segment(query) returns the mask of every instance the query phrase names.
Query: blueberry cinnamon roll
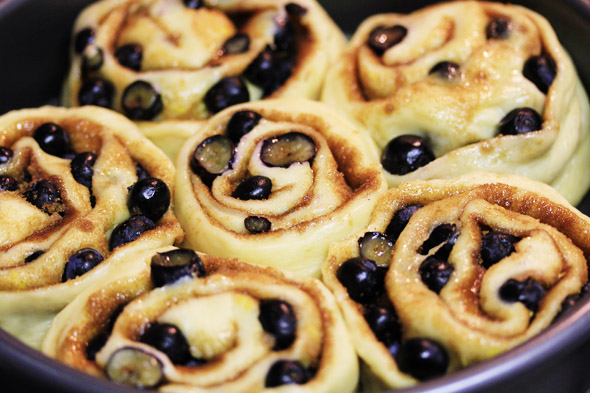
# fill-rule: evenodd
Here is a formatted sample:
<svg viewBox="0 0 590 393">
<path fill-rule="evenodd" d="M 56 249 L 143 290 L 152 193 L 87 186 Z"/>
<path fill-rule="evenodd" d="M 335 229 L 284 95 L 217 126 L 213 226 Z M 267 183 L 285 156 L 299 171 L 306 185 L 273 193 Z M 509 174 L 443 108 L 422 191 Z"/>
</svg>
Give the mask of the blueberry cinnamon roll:
<svg viewBox="0 0 590 393">
<path fill-rule="evenodd" d="M 320 103 L 296 99 L 284 99 L 239 105 L 226 110 L 214 117 L 184 145 L 177 159 L 177 187 L 176 211 L 186 232 L 185 245 L 208 254 L 225 257 L 236 257 L 246 262 L 291 270 L 307 276 L 317 276 L 331 242 L 343 239 L 366 225 L 370 212 L 386 187 L 372 142 Z"/>
<path fill-rule="evenodd" d="M 88 289 L 57 316 L 42 347 L 45 353 L 71 366 L 121 384 L 170 392 L 257 392 L 287 385 L 296 392 L 354 392 L 358 377 L 358 366 L 353 347 L 332 295 L 318 280 L 300 278 L 271 269 L 204 255 L 188 249 L 166 248 L 140 253 L 126 269 L 118 271 L 109 282 Z"/>
<path fill-rule="evenodd" d="M 314 99 L 318 97 L 327 68 L 344 47 L 344 37 L 337 27 L 315 0 L 279 1 L 272 0 L 208 1 L 168 0 L 103 0 L 91 5 L 82 12 L 76 21 L 71 48 L 72 64 L 63 95 L 64 103 L 69 106 L 96 105 L 113 109 L 136 121 L 152 121 L 173 120 L 167 132 L 150 123 L 144 124 L 145 133 L 173 155 L 182 144 L 174 140 L 179 137 L 183 140 L 194 133 L 194 129 L 184 130 L 182 119 L 204 119 L 229 106 L 268 97 L 297 96 Z"/>
<path fill-rule="evenodd" d="M 583 173 L 590 160 L 590 132 L 588 99 L 569 56 L 559 42 L 551 26 L 542 16 L 520 6 L 485 2 L 463 1 L 434 5 L 407 15 L 383 14 L 370 17 L 360 25 L 345 53 L 328 75 L 322 98 L 369 131 L 379 147 L 385 174 L 391 187 L 415 179 L 450 178 L 476 170 L 523 175 L 553 186 L 573 204 L 578 203 L 588 188 L 590 181 Z"/>
<path fill-rule="evenodd" d="M 0 326 L 32 345 L 38 345 L 53 315 L 89 285 L 108 276 L 111 267 L 119 263 L 121 256 L 141 250 L 161 247 L 182 239 L 183 232 L 172 210 L 174 194 L 174 167 L 166 156 L 142 135 L 135 125 L 123 116 L 101 108 L 92 107 L 72 109 L 46 107 L 38 109 L 13 111 L 0 117 L 0 182 L 0 204 L 2 212 L 0 223 Z"/>
<path fill-rule="evenodd" d="M 475 173 L 454 179 L 409 182 L 387 192 L 373 213 L 370 224 L 355 236 L 333 245 L 322 269 L 324 282 L 334 293 L 340 305 L 359 354 L 363 360 L 366 380 L 375 385 L 392 388 L 406 387 L 490 358 L 527 340 L 549 326 L 588 292 L 589 219 L 574 208 L 553 189 L 542 183 L 514 175 Z"/>
</svg>

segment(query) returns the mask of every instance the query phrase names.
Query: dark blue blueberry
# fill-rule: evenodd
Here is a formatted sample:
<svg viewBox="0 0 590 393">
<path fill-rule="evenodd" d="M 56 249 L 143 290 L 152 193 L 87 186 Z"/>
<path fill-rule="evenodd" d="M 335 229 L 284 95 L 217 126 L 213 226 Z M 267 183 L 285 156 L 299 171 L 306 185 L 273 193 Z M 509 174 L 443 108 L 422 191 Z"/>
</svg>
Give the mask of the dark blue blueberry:
<svg viewBox="0 0 590 393">
<path fill-rule="evenodd" d="M 441 344 L 433 340 L 425 338 L 413 338 L 404 342 L 399 350 L 396 358 L 399 369 L 403 372 L 408 374 L 421 381 L 431 379 L 445 374 L 448 368 L 449 360 L 447 352 Z"/>
<path fill-rule="evenodd" d="M 155 254 L 151 260 L 151 278 L 155 287 L 159 287 L 173 283 L 184 277 L 203 277 L 206 273 L 205 266 L 196 252 L 188 249 L 176 249 L 167 252 Z"/>
<path fill-rule="evenodd" d="M 429 72 L 429 74 L 436 74 L 440 78 L 450 80 L 457 78 L 460 74 L 460 67 L 458 64 L 448 61 L 440 62 L 433 66 Z"/>
<path fill-rule="evenodd" d="M 394 248 L 394 242 L 387 236 L 379 232 L 367 232 L 364 236 L 358 239 L 359 248 L 360 252 L 360 256 L 373 261 L 378 265 L 388 265 Z"/>
<path fill-rule="evenodd" d="M 456 225 L 452 224 L 445 223 L 437 226 L 432 231 L 428 239 L 423 243 L 418 251 L 422 255 L 427 255 L 431 249 L 439 245 L 452 239 L 456 232 L 457 232 Z"/>
<path fill-rule="evenodd" d="M 498 135 L 515 135 L 522 134 L 534 131 L 541 130 L 542 128 L 543 121 L 540 115 L 534 110 L 530 108 L 517 108 L 508 113 L 501 121 L 498 127 Z"/>
<path fill-rule="evenodd" d="M 487 25 L 486 30 L 486 35 L 488 39 L 505 39 L 509 37 L 513 28 L 511 20 L 509 18 L 502 16 L 497 16 Z"/>
<path fill-rule="evenodd" d="M 135 164 L 136 168 L 136 175 L 138 178 L 138 180 L 141 180 L 147 177 L 149 177 L 149 173 L 145 169 L 143 166 L 138 163 Z"/>
<path fill-rule="evenodd" d="M 62 203 L 61 196 L 59 189 L 52 183 L 46 180 L 40 180 L 28 186 L 24 194 L 27 201 L 47 213 L 51 214 L 54 212 L 53 205 Z"/>
<path fill-rule="evenodd" d="M 546 94 L 556 75 L 556 65 L 554 60 L 549 55 L 541 55 L 539 56 L 534 56 L 528 59 L 525 64 L 523 70 L 523 75 L 537 86 L 540 91 Z"/>
<path fill-rule="evenodd" d="M 82 70 L 86 72 L 99 70 L 102 66 L 104 62 L 104 54 L 102 48 L 92 45 L 87 47 L 83 54 L 82 59 Z"/>
<path fill-rule="evenodd" d="M 276 21 L 277 27 L 274 37 L 274 50 L 280 52 L 293 52 L 295 49 L 295 30 L 292 24 L 289 20 L 284 18 L 281 18 Z"/>
<path fill-rule="evenodd" d="M 91 78 L 83 82 L 78 94 L 78 101 L 80 105 L 93 105 L 108 108 L 112 108 L 112 106 L 115 89 L 112 83 L 106 80 L 99 78 Z"/>
<path fill-rule="evenodd" d="M 62 279 L 63 282 L 73 279 L 86 273 L 102 262 L 104 258 L 97 250 L 86 248 L 75 252 L 69 259 L 64 268 Z"/>
<path fill-rule="evenodd" d="M 109 242 L 109 246 L 112 251 L 114 248 L 124 245 L 137 239 L 145 232 L 154 229 L 156 226 L 153 221 L 146 217 L 142 216 L 134 216 L 115 227 L 112 233 Z"/>
<path fill-rule="evenodd" d="M 187 8 L 197 9 L 202 8 L 205 4 L 204 5 L 204 0 L 183 0 L 184 3 Z"/>
<path fill-rule="evenodd" d="M 251 233 L 256 234 L 267 232 L 271 231 L 271 222 L 267 218 L 258 216 L 247 216 L 244 221 L 245 228 Z"/>
<path fill-rule="evenodd" d="M 394 243 L 398 238 L 401 233 L 408 223 L 412 215 L 418 210 L 424 206 L 420 205 L 411 204 L 413 205 L 408 205 L 397 211 L 386 228 L 385 233 Z"/>
<path fill-rule="evenodd" d="M 159 179 L 153 177 L 149 177 L 137 181 L 132 187 L 129 194 L 127 205 L 129 210 L 132 215 L 143 215 L 156 223 L 166 212 L 170 205 L 171 194 L 169 189 L 165 182 Z"/>
<path fill-rule="evenodd" d="M 519 239 L 511 235 L 498 231 L 489 231 L 482 237 L 481 252 L 482 265 L 487 269 L 501 260 L 508 256 L 515 251 L 514 245 Z"/>
<path fill-rule="evenodd" d="M 89 28 L 84 28 L 78 32 L 75 36 L 74 41 L 74 49 L 76 53 L 81 54 L 87 45 L 95 41 L 95 33 L 93 29 Z"/>
<path fill-rule="evenodd" d="M 232 142 L 237 145 L 242 137 L 252 130 L 259 122 L 262 118 L 262 116 L 256 112 L 248 110 L 242 110 L 234 113 L 230 119 L 226 127 L 226 131 L 227 135 Z"/>
<path fill-rule="evenodd" d="M 7 163 L 13 156 L 14 154 L 13 150 L 9 148 L 4 146 L 0 146 L 0 165 Z"/>
<path fill-rule="evenodd" d="M 97 155 L 91 152 L 84 152 L 75 156 L 72 160 L 70 164 L 72 174 L 75 180 L 79 183 L 85 186 L 90 189 L 92 188 L 93 167 L 96 161 Z"/>
<path fill-rule="evenodd" d="M 44 123 L 35 129 L 33 133 L 33 137 L 39 145 L 42 150 L 47 153 L 58 157 L 62 157 L 71 152 L 71 147 L 69 137 L 62 127 L 54 123 Z"/>
<path fill-rule="evenodd" d="M 182 331 L 176 326 L 172 324 L 154 322 L 148 326 L 144 333 L 140 336 L 140 341 L 157 349 L 167 355 L 172 363 L 181 365 L 186 363 L 191 358 L 189 349 L 189 345 Z"/>
<path fill-rule="evenodd" d="M 287 80 L 291 76 L 296 60 L 290 52 L 273 50 L 267 46 L 249 65 L 244 72 L 244 76 L 252 83 L 262 88 L 263 92 L 263 97 L 267 97 L 280 88 Z"/>
<path fill-rule="evenodd" d="M 216 113 L 230 106 L 250 101 L 250 96 L 246 84 L 238 77 L 226 77 L 217 82 L 205 95 L 204 102 L 209 112 Z"/>
<path fill-rule="evenodd" d="M 383 276 L 379 271 L 375 262 L 361 257 L 355 257 L 344 262 L 337 270 L 337 278 L 346 289 L 351 299 L 362 304 L 373 304 L 381 296 L 384 291 L 384 285 Z"/>
<path fill-rule="evenodd" d="M 138 80 L 126 87 L 122 95 L 121 104 L 125 115 L 131 119 L 136 120 L 151 120 L 157 116 L 163 109 L 163 104 L 161 96 L 151 84 L 145 81 Z"/>
<path fill-rule="evenodd" d="M 308 9 L 296 3 L 287 3 L 285 7 L 286 10 L 289 15 L 292 16 L 300 17 L 306 14 Z"/>
<path fill-rule="evenodd" d="M 46 252 L 42 250 L 38 250 L 27 256 L 24 260 L 24 262 L 27 263 L 31 262 L 35 260 L 45 253 Z"/>
<path fill-rule="evenodd" d="M 435 156 L 423 138 L 415 135 L 401 135 L 391 140 L 382 152 L 381 162 L 385 170 L 395 175 L 404 175 L 426 165 L 435 159 Z"/>
<path fill-rule="evenodd" d="M 240 54 L 248 51 L 250 44 L 250 39 L 248 35 L 244 33 L 238 33 L 231 37 L 223 44 L 222 49 L 223 55 L 231 55 Z"/>
<path fill-rule="evenodd" d="M 269 370 L 265 382 L 265 387 L 275 387 L 290 384 L 303 384 L 307 383 L 309 379 L 309 375 L 307 370 L 300 362 L 292 360 L 279 360 L 272 365 Z"/>
<path fill-rule="evenodd" d="M 275 338 L 275 344 L 273 348 L 276 351 L 288 348 L 295 341 L 297 326 L 297 319 L 294 311 L 291 305 L 286 302 L 276 299 L 262 300 L 260 304 L 259 320 L 264 330 L 270 334 Z"/>
<path fill-rule="evenodd" d="M 419 273 L 422 281 L 429 289 L 438 294 L 447 283 L 454 269 L 454 268 L 448 261 L 440 260 L 432 256 L 428 256 L 422 263 L 419 269 Z"/>
<path fill-rule="evenodd" d="M 513 279 L 508 280 L 500 287 L 499 292 L 500 298 L 504 301 L 512 303 L 515 302 L 521 302 L 530 310 L 534 312 L 538 310 L 539 303 L 545 295 L 545 290 L 540 283 L 529 276 L 525 281 L 521 282 Z"/>
<path fill-rule="evenodd" d="M 191 358 L 186 361 L 183 365 L 183 366 L 188 367 L 198 367 L 206 364 L 208 360 L 191 357 Z"/>
<path fill-rule="evenodd" d="M 268 199 L 272 191 L 272 181 L 268 177 L 262 176 L 253 176 L 242 181 L 236 188 L 232 194 L 232 197 L 242 200 L 264 200 Z"/>
<path fill-rule="evenodd" d="M 114 54 L 118 61 L 121 65 L 135 71 L 140 71 L 143 55 L 142 46 L 135 44 L 126 44 L 116 49 Z"/>
<path fill-rule="evenodd" d="M 18 184 L 14 178 L 8 175 L 0 175 L 0 191 L 16 191 L 18 188 Z"/>
<path fill-rule="evenodd" d="M 228 137 L 221 135 L 215 135 L 207 138 L 198 145 L 193 153 L 190 163 L 191 170 L 200 177 L 204 184 L 210 186 L 215 178 L 231 168 L 235 150 L 232 142 Z"/>
<path fill-rule="evenodd" d="M 377 339 L 388 347 L 397 342 L 398 346 L 401 341 L 401 327 L 394 309 L 390 307 L 368 306 L 364 313 L 365 320 L 375 335 Z"/>
<path fill-rule="evenodd" d="M 376 55 L 380 56 L 388 49 L 402 41 L 407 34 L 407 30 L 404 26 L 396 25 L 391 27 L 378 26 L 370 32 L 368 40 L 368 45 Z"/>
</svg>

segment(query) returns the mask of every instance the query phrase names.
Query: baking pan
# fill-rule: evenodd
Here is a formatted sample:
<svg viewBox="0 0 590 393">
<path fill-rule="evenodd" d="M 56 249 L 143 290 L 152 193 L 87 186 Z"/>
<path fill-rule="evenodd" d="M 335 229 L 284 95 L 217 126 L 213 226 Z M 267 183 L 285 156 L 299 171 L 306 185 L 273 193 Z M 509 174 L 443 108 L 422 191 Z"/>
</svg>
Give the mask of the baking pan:
<svg viewBox="0 0 590 393">
<path fill-rule="evenodd" d="M 590 374 L 587 369 L 590 352 L 590 301 L 586 298 L 570 311 L 568 316 L 531 340 L 493 359 L 412 388 L 395 391 L 407 393 L 430 392 L 469 392 L 473 393 L 510 392 L 526 393 L 531 392 L 587 392 L 590 387 Z M 68 48 L 70 32 L 76 16 L 92 0 L 0 0 L 0 114 L 12 109 L 38 106 L 49 103 L 57 104 L 57 98 L 68 67 Z M 36 391 L 47 393 L 129 393 L 137 391 L 83 374 L 47 357 L 23 344 L 0 329 L 0 369 L 1 391 L 5 393 Z M 573 58 L 586 89 L 590 90 L 590 58 L 587 54 L 587 41 L 590 36 L 590 2 L 586 0 L 523 0 L 514 2 L 538 11 L 549 19 L 562 42 Z M 421 0 L 406 1 L 402 0 L 319 0 L 345 32 L 352 33 L 365 17 L 378 12 L 409 12 L 434 2 Z M 584 213 L 590 214 L 590 195 L 586 195 L 579 207 Z"/>
</svg>

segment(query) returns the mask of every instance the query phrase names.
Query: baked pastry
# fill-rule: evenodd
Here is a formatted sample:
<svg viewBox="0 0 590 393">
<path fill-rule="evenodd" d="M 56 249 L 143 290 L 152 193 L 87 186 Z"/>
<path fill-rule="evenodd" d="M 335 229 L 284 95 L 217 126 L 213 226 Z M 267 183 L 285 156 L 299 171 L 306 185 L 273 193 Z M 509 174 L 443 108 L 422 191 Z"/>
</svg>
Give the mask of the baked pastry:
<svg viewBox="0 0 590 393">
<path fill-rule="evenodd" d="M 324 282 L 333 291 L 342 310 L 359 355 L 366 364 L 367 375 L 375 377 L 384 387 L 395 388 L 408 386 L 492 357 L 525 341 L 547 327 L 589 290 L 587 259 L 590 254 L 590 219 L 579 212 L 553 189 L 542 183 L 514 175 L 474 173 L 454 179 L 409 182 L 389 191 L 376 208 L 369 225 L 355 236 L 333 245 L 322 269 Z"/>
<path fill-rule="evenodd" d="M 210 119 L 206 125 L 183 146 L 176 161 L 177 177 L 176 212 L 186 232 L 185 246 L 212 255 L 238 258 L 246 262 L 291 270 L 305 276 L 319 276 L 320 266 L 327 254 L 329 244 L 347 237 L 366 225 L 379 196 L 386 191 L 386 183 L 379 166 L 376 150 L 371 141 L 323 104 L 299 99 L 282 99 L 243 104 L 229 108 Z"/>
<path fill-rule="evenodd" d="M 51 107 L 13 111 L 0 117 L 0 286 L 0 326 L 32 346 L 39 346 L 52 317 L 86 287 L 108 276 L 112 266 L 118 264 L 123 257 L 143 250 L 161 247 L 182 240 L 183 232 L 172 210 L 174 193 L 174 168 L 169 159 L 142 135 L 135 125 L 120 114 L 96 107 L 70 109 Z"/>
<path fill-rule="evenodd" d="M 315 0 L 239 0 L 233 1 L 177 0 L 103 0 L 91 5 L 80 14 L 75 25 L 71 52 L 72 66 L 64 89 L 63 100 L 67 106 L 92 104 L 112 108 L 137 121 L 159 121 L 173 119 L 204 119 L 230 105 L 267 97 L 292 96 L 318 98 L 327 67 L 342 52 L 345 42 L 343 34 Z M 173 121 L 163 129 L 149 123 L 142 125 L 146 135 L 173 156 L 182 143 L 173 142 L 180 135 L 183 141 L 196 130 L 185 130 L 180 122 Z"/>
<path fill-rule="evenodd" d="M 408 15 L 390 14 L 375 15 L 364 21 L 355 33 L 345 54 L 329 72 L 323 92 L 323 100 L 369 131 L 382 153 L 381 158 L 390 187 L 414 179 L 451 178 L 476 170 L 523 175 L 553 186 L 574 205 L 580 201 L 590 184 L 586 169 L 590 164 L 590 132 L 588 99 L 569 56 L 559 42 L 551 26 L 541 15 L 517 5 L 470 1 L 457 1 L 428 7 Z"/>
<path fill-rule="evenodd" d="M 108 282 L 85 291 L 56 317 L 43 345 L 45 353 L 73 367 L 123 384 L 169 392 L 257 392 L 288 384 L 294 392 L 355 392 L 358 376 L 357 357 L 333 297 L 319 280 L 298 278 L 293 275 L 232 260 L 200 255 L 189 249 L 164 248 L 140 253 Z"/>
</svg>

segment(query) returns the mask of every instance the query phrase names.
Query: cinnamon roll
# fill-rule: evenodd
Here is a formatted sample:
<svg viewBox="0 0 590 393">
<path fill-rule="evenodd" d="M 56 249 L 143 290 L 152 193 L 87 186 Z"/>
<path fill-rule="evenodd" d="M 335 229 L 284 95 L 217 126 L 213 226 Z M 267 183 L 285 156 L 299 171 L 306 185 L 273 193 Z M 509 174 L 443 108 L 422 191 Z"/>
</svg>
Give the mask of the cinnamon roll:
<svg viewBox="0 0 590 393">
<path fill-rule="evenodd" d="M 0 326 L 33 346 L 38 346 L 53 316 L 87 286 L 108 276 L 112 266 L 118 264 L 124 256 L 143 250 L 161 247 L 182 239 L 183 232 L 172 210 L 174 194 L 174 167 L 165 155 L 144 137 L 133 123 L 119 114 L 97 107 L 68 109 L 52 107 L 14 111 L 0 117 L 0 204 L 2 212 L 0 224 Z"/>
<path fill-rule="evenodd" d="M 69 106 L 93 104 L 114 109 L 137 121 L 153 121 L 192 119 L 204 119 L 231 105 L 268 97 L 291 96 L 317 98 L 329 65 L 341 52 L 345 43 L 343 34 L 315 0 L 243 0 L 221 1 L 197 0 L 103 0 L 91 5 L 80 14 L 75 25 L 71 51 L 72 65 L 63 94 L 63 102 Z M 174 140 L 179 137 L 184 141 L 195 129 L 186 130 L 173 120 L 170 133 L 158 128 L 158 124 L 144 123 L 143 128 L 148 136 L 173 156 L 183 143 Z"/>
<path fill-rule="evenodd" d="M 322 269 L 324 282 L 334 293 L 341 307 L 359 355 L 364 360 L 367 379 L 389 388 L 405 387 L 490 358 L 527 340 L 547 327 L 589 291 L 587 259 L 590 254 L 590 219 L 579 212 L 553 189 L 542 183 L 514 175 L 496 175 L 485 173 L 473 173 L 456 179 L 407 182 L 388 192 L 373 213 L 370 224 L 355 236 L 333 245 Z"/>
<path fill-rule="evenodd" d="M 164 248 L 140 253 L 108 282 L 91 288 L 77 298 L 57 316 L 44 342 L 43 349 L 45 353 L 71 366 L 122 384 L 168 392 L 258 392 L 288 384 L 296 392 L 354 392 L 358 377 L 358 363 L 352 344 L 332 295 L 318 280 L 297 278 L 293 275 L 232 260 L 200 255 L 189 249 Z"/>
<path fill-rule="evenodd" d="M 537 13 L 516 5 L 474 1 L 462 1 L 434 5 L 408 15 L 390 14 L 375 15 L 364 21 L 354 35 L 347 50 L 328 74 L 322 99 L 368 130 L 382 152 L 381 160 L 390 186 L 417 179 L 450 178 L 476 170 L 523 175 L 553 186 L 573 204 L 579 203 L 590 184 L 590 178 L 583 173 L 590 164 L 590 131 L 588 99 L 571 60 L 547 21 Z"/>
<path fill-rule="evenodd" d="M 318 276 L 330 243 L 344 238 L 364 227 L 378 198 L 387 187 L 379 166 L 375 147 L 369 139 L 320 103 L 297 99 L 283 99 L 244 104 L 230 108 L 210 119 L 204 127 L 184 145 L 177 159 L 177 181 L 176 212 L 186 232 L 185 245 L 198 251 L 222 257 L 236 257 L 246 262 L 291 270 L 306 276 Z"/>
</svg>

